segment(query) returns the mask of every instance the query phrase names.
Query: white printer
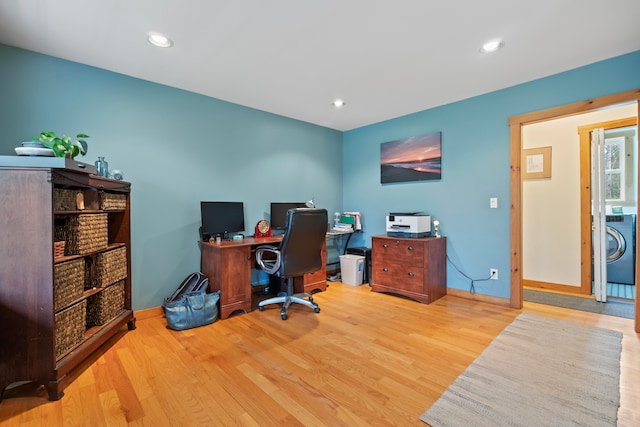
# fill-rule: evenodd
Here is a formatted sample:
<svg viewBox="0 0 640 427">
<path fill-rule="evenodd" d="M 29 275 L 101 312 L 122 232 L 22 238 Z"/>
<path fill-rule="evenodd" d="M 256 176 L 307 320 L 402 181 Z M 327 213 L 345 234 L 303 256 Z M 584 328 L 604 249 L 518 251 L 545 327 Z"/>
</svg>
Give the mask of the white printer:
<svg viewBox="0 0 640 427">
<path fill-rule="evenodd" d="M 397 237 L 403 237 L 416 238 L 431 236 L 431 217 L 421 212 L 391 212 L 386 218 L 386 230 L 388 236 Z"/>
</svg>

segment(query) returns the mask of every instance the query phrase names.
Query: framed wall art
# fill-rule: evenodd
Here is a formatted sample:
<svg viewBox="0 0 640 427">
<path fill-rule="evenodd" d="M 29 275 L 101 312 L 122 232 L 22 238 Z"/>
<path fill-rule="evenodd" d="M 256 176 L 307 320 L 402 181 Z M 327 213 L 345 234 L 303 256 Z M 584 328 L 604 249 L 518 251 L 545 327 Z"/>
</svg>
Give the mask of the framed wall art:
<svg viewBox="0 0 640 427">
<path fill-rule="evenodd" d="M 547 147 L 543 147 L 526 149 L 522 149 L 522 179 L 530 179 L 551 178 L 551 146 Z"/>
<path fill-rule="evenodd" d="M 441 132 L 436 132 L 423 135 L 382 143 L 380 160 L 381 180 L 382 184 L 402 182 L 406 182 L 441 179 Z"/>
</svg>

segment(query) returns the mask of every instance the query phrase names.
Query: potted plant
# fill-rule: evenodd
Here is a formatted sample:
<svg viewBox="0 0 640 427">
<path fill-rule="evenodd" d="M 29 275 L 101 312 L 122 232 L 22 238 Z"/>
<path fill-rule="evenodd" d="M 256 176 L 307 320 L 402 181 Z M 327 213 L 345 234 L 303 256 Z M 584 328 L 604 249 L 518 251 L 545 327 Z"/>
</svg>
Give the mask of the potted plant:
<svg viewBox="0 0 640 427">
<path fill-rule="evenodd" d="M 85 138 L 89 138 L 89 136 L 83 133 L 77 134 L 75 140 L 64 134 L 61 138 L 54 132 L 41 132 L 39 136 L 34 136 L 33 141 L 41 143 L 45 147 L 52 149 L 56 157 L 63 157 L 74 158 L 79 154 L 84 156 L 87 152 L 88 147 Z"/>
</svg>

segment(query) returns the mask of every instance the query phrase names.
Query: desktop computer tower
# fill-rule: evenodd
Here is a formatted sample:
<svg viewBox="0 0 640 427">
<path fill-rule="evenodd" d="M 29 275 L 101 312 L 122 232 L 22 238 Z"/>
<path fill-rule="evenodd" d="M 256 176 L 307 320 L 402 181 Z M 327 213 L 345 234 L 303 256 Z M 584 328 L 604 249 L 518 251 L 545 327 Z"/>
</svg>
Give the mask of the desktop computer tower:
<svg viewBox="0 0 640 427">
<path fill-rule="evenodd" d="M 365 258 L 364 264 L 363 279 L 363 283 L 368 283 L 370 287 L 371 273 L 371 248 L 365 247 L 349 247 L 345 249 L 345 254 L 350 254 L 364 256 Z"/>
</svg>

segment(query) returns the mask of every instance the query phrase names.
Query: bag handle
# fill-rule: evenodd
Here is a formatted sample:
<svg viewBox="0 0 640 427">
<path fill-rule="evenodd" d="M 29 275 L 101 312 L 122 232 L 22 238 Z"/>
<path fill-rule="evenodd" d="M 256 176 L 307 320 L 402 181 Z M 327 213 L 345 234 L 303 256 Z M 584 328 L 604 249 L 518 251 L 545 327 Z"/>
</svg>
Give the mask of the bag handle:
<svg viewBox="0 0 640 427">
<path fill-rule="evenodd" d="M 206 300 L 206 295 L 204 291 L 194 291 L 192 292 L 188 292 L 184 294 L 188 304 L 192 309 L 197 310 L 201 310 L 204 308 Z"/>
</svg>

